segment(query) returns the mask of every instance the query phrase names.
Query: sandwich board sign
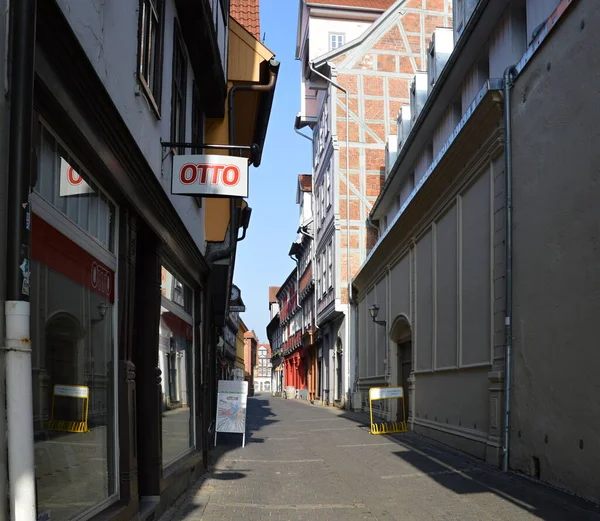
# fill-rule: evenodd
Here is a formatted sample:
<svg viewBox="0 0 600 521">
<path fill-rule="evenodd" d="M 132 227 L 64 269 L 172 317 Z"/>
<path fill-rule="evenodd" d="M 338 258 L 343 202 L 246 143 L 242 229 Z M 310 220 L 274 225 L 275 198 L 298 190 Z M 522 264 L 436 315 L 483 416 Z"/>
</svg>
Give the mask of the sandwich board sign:
<svg viewBox="0 0 600 521">
<path fill-rule="evenodd" d="M 221 196 L 248 197 L 248 158 L 242 157 L 215 155 L 196 155 L 176 155 L 173 159 L 172 184 L 171 191 L 173 195 L 205 196 L 217 197 Z"/>
<path fill-rule="evenodd" d="M 219 432 L 226 433 L 239 433 L 243 435 L 242 446 L 245 447 L 246 419 L 246 415 L 248 392 L 248 381 L 243 381 L 218 380 L 217 406 L 214 444 L 217 445 L 217 435 Z"/>
</svg>

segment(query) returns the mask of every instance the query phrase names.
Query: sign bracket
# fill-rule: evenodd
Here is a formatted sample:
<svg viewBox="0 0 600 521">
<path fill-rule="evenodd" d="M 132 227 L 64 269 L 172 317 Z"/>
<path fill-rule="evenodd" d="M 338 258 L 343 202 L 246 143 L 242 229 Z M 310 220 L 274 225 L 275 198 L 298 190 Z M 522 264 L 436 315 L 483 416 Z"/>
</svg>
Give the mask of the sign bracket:
<svg viewBox="0 0 600 521">
<path fill-rule="evenodd" d="M 251 161 L 254 165 L 255 161 L 260 151 L 260 146 L 256 143 L 249 145 L 239 145 L 217 144 L 196 143 L 188 142 L 163 142 L 161 139 L 161 144 L 163 148 L 173 149 L 174 148 L 187 148 L 204 149 L 227 150 L 249 150 L 251 153 Z M 163 161 L 171 153 L 169 152 L 163 157 Z"/>
</svg>

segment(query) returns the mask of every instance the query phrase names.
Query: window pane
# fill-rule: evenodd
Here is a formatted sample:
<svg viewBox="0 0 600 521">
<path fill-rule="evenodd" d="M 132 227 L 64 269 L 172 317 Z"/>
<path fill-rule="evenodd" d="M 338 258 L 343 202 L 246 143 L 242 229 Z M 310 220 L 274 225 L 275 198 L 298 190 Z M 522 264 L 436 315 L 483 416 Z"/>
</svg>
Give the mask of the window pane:
<svg viewBox="0 0 600 521">
<path fill-rule="evenodd" d="M 162 296 L 180 307 L 187 313 L 191 315 L 192 313 L 192 296 L 193 294 L 191 288 L 180 281 L 169 271 L 165 267 L 161 267 L 161 292 Z"/>
<path fill-rule="evenodd" d="M 162 421 L 162 460 L 165 467 L 176 460 L 194 446 L 192 405 L 193 393 L 193 343 L 192 326 L 164 307 L 161 307 L 159 347 L 159 366 L 162 373 L 163 416 Z"/>
<path fill-rule="evenodd" d="M 39 513 L 48 512 L 54 521 L 67 520 L 83 513 L 116 493 L 115 438 L 115 383 L 113 310 L 115 286 L 114 272 L 72 242 L 68 238 L 34 215 L 32 219 L 32 260 L 31 327 L 32 341 L 36 347 L 32 354 L 33 402 L 35 442 L 35 465 Z"/>
<path fill-rule="evenodd" d="M 57 141 L 54 137 L 46 128 L 42 126 L 41 139 L 39 146 L 38 176 L 34 191 L 63 214 L 97 240 L 102 246 L 114 253 L 115 206 L 99 189 L 84 170 Z"/>
</svg>

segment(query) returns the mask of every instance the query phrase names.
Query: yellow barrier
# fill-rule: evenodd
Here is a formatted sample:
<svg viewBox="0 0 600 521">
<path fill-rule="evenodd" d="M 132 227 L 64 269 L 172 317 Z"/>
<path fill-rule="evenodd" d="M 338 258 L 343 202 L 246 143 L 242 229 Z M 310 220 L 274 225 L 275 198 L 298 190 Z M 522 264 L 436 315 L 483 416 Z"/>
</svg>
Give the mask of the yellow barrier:
<svg viewBox="0 0 600 521">
<path fill-rule="evenodd" d="M 404 397 L 403 387 L 381 387 L 379 388 L 373 388 L 369 389 L 369 402 L 371 426 L 370 431 L 371 434 L 381 434 L 402 433 L 408 431 L 406 421 Z M 401 399 L 403 421 L 382 422 L 376 423 L 373 420 L 373 412 L 372 401 L 387 400 L 390 399 Z"/>
<path fill-rule="evenodd" d="M 49 430 L 56 431 L 79 433 L 84 433 L 89 431 L 88 426 L 89 396 L 89 387 L 85 386 L 65 385 L 54 385 L 51 408 L 51 415 L 49 423 Z M 56 396 L 85 400 L 83 411 L 83 418 L 79 420 L 60 420 L 54 418 L 55 400 Z"/>
</svg>

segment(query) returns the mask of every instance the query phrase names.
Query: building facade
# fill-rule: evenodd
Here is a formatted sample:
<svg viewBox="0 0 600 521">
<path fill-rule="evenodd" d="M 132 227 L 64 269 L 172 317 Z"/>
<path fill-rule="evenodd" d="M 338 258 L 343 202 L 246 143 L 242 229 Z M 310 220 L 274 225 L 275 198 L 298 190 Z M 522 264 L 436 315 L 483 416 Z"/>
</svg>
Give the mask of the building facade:
<svg viewBox="0 0 600 521">
<path fill-rule="evenodd" d="M 279 308 L 279 317 L 282 336 L 282 352 L 284 368 L 283 385 L 288 398 L 295 397 L 296 391 L 306 389 L 305 361 L 301 355 L 302 341 L 302 328 L 301 323 L 302 319 L 301 308 L 298 302 L 298 271 L 295 267 L 282 285 L 277 293 Z"/>
<path fill-rule="evenodd" d="M 244 380 L 248 382 L 249 390 L 249 395 L 253 396 L 255 391 L 254 382 L 254 377 L 256 361 L 256 356 L 258 339 L 253 330 L 245 333 L 244 336 Z"/>
<path fill-rule="evenodd" d="M 257 110 L 230 121 L 225 109 L 227 94 L 233 82 L 274 86 L 278 65 L 265 47 L 229 15 L 229 1 L 146 0 L 97 4 L 68 0 L 22 0 L 2 11 L 2 46 L 10 42 L 10 60 L 5 63 L 9 89 L 0 102 L 2 117 L 4 161 L 0 167 L 1 257 L 0 291 L 7 301 L 0 332 L 10 349 L 1 357 L 7 377 L 0 387 L 10 396 L 0 442 L 9 461 L 0 466 L 1 508 L 14 521 L 88 519 L 128 520 L 141 515 L 157 517 L 207 468 L 210 427 L 214 413 L 217 340 L 225 321 L 234 266 L 238 229 L 246 226 L 247 204 L 240 198 L 206 199 L 171 194 L 173 156 L 202 150 L 202 144 L 256 144 L 262 150 L 272 99 L 272 90 L 242 100 Z M 239 39 L 252 42 L 251 46 L 231 48 Z M 220 127 L 231 127 L 231 136 L 219 134 Z M 247 155 L 256 167 L 261 157 Z"/>
<path fill-rule="evenodd" d="M 234 380 L 235 369 L 237 358 L 237 338 L 239 323 L 239 312 L 227 312 L 227 318 L 217 345 L 217 374 L 219 379 L 224 380 Z"/>
<path fill-rule="evenodd" d="M 266 328 L 266 332 L 271 348 L 271 365 L 272 369 L 271 380 L 271 389 L 274 396 L 281 396 L 283 388 L 283 378 L 282 333 L 279 314 L 279 306 L 277 298 L 277 294 L 280 288 L 279 286 L 271 286 L 269 289 L 269 311 L 270 321 Z"/>
<path fill-rule="evenodd" d="M 307 126 L 312 132 L 313 152 L 313 191 L 315 210 L 315 260 L 313 268 L 317 306 L 318 348 L 323 356 L 320 370 L 323 398 L 326 403 L 344 406 L 356 384 L 350 334 L 353 326 L 349 303 L 353 298 L 351 280 L 377 239 L 377 231 L 367 219 L 384 182 L 387 136 L 396 124 L 396 118 L 401 105 L 408 102 L 411 78 L 426 64 L 427 43 L 435 27 L 450 27 L 452 17 L 450 0 L 408 1 L 381 0 L 365 2 L 328 1 L 300 0 L 296 58 L 302 63 L 301 108 L 295 123 L 297 130 Z"/>
<path fill-rule="evenodd" d="M 239 381 L 243 381 L 245 373 L 245 341 L 244 343 L 245 334 L 248 330 L 248 329 L 241 317 L 238 316 L 238 331 L 236 337 L 236 360 L 234 368 L 234 380 Z"/>
<path fill-rule="evenodd" d="M 298 180 L 296 202 L 299 206 L 299 221 L 298 236 L 290 248 L 289 255 L 296 261 L 298 276 L 298 289 L 297 296 L 300 312 L 302 349 L 298 352 L 303 362 L 303 367 L 306 374 L 306 395 L 302 389 L 301 397 L 313 401 L 320 398 L 322 394 L 319 384 L 320 367 L 322 363 L 322 358 L 319 354 L 316 344 L 314 284 L 313 270 L 314 254 L 314 225 L 312 187 L 312 175 L 300 174 Z"/>
<path fill-rule="evenodd" d="M 272 354 L 270 344 L 258 344 L 257 349 L 257 354 L 254 379 L 256 392 L 272 392 L 272 364 L 271 360 Z"/>
<path fill-rule="evenodd" d="M 365 405 L 367 388 L 374 385 L 403 385 L 408 391 L 408 422 L 413 430 L 504 468 L 512 468 L 597 502 L 600 465 L 585 456 L 590 436 L 595 451 L 598 404 L 592 400 L 595 384 L 585 376 L 598 355 L 587 347 L 592 336 L 590 319 L 597 307 L 597 267 L 586 256 L 595 240 L 599 214 L 592 200 L 599 188 L 589 173 L 599 162 L 586 143 L 598 133 L 593 123 L 597 110 L 588 111 L 590 94 L 585 77 L 595 68 L 578 61 L 592 49 L 592 31 L 600 22 L 600 7 L 593 1 L 546 0 L 455 2 L 452 50 L 439 52 L 438 43 L 449 39 L 436 29 L 429 50 L 427 72 L 413 80 L 409 109 L 402 108 L 396 133 L 397 155 L 389 160 L 385 183 L 369 215 L 382 234 L 355 278 L 358 393 Z M 390 420 L 398 419 L 399 409 L 395 403 L 378 413 Z M 578 395 L 582 406 L 571 406 Z M 574 70 L 583 71 L 574 82 Z M 578 129 L 568 125 L 575 117 Z M 554 101 L 549 115 L 548 100 Z M 373 322 L 371 311 L 381 323 Z"/>
</svg>

